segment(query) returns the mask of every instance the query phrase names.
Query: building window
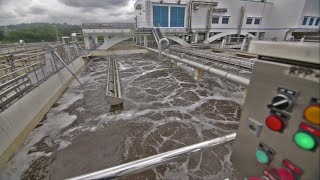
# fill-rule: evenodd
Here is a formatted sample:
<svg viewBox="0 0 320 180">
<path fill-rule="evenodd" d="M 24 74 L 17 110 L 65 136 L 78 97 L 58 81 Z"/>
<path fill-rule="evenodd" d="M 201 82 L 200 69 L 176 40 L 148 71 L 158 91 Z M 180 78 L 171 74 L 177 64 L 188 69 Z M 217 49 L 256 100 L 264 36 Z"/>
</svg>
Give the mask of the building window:
<svg viewBox="0 0 320 180">
<path fill-rule="evenodd" d="M 311 17 L 309 23 L 310 26 L 312 26 L 314 21 L 315 17 Z"/>
<path fill-rule="evenodd" d="M 318 26 L 320 22 L 320 18 L 319 16 L 316 20 L 315 26 Z"/>
<path fill-rule="evenodd" d="M 227 16 L 223 16 L 225 17 L 222 17 L 222 24 L 228 24 L 229 22 L 229 18 L 231 17 Z"/>
<path fill-rule="evenodd" d="M 185 13 L 185 7 L 170 7 L 170 27 L 184 27 Z"/>
<path fill-rule="evenodd" d="M 302 25 L 306 25 L 309 17 L 304 17 L 302 24 Z"/>
<path fill-rule="evenodd" d="M 156 26 L 160 25 L 162 27 L 168 27 L 168 6 L 153 6 L 153 20 L 154 26 Z"/>
<path fill-rule="evenodd" d="M 255 18 L 254 23 L 254 24 L 259 25 L 261 22 L 261 18 Z"/>
<path fill-rule="evenodd" d="M 253 18 L 247 18 L 246 23 L 247 24 L 252 24 Z"/>
<path fill-rule="evenodd" d="M 218 24 L 219 22 L 219 16 L 213 16 L 212 19 L 212 24 Z"/>
<path fill-rule="evenodd" d="M 258 35 L 257 34 L 257 32 L 248 32 L 254 36 Z"/>
</svg>

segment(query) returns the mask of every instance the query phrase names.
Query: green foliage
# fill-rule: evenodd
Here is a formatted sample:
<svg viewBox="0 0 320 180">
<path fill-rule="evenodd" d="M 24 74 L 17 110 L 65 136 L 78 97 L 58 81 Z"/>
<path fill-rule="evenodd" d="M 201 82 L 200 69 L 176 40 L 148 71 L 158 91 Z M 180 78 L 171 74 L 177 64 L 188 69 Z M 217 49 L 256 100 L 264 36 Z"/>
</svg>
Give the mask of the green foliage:
<svg viewBox="0 0 320 180">
<path fill-rule="evenodd" d="M 5 42 L 18 42 L 19 40 L 23 40 L 27 43 L 35 42 L 39 42 L 43 41 L 48 42 L 57 41 L 57 37 L 56 33 L 61 39 L 61 36 L 71 36 L 72 31 L 73 32 L 79 32 L 81 31 L 80 27 L 75 25 L 61 24 L 38 23 L 37 23 L 31 23 L 33 24 L 28 24 L 10 25 L 5 27 L 0 27 L 0 40 L 4 41 Z M 3 31 L 2 36 L 1 35 L 1 31 L 2 33 Z"/>
<path fill-rule="evenodd" d="M 4 39 L 5 38 L 4 31 L 2 30 L 0 30 L 0 41 Z"/>
</svg>

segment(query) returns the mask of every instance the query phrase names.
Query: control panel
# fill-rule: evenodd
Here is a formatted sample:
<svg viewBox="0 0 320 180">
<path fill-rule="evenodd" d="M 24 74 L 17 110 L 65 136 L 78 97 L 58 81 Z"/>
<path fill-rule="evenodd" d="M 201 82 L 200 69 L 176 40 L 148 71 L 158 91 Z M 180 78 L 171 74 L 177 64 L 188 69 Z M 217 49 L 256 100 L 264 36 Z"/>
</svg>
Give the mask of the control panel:
<svg viewBox="0 0 320 180">
<path fill-rule="evenodd" d="M 319 46 L 314 52 L 305 44 L 299 50 L 301 54 L 295 56 L 295 59 L 286 58 L 284 54 L 295 50 L 290 48 L 290 45 L 285 44 L 274 50 L 272 43 L 266 44 L 262 42 L 252 42 L 251 46 L 252 51 L 257 53 L 254 49 L 265 50 L 259 54 L 259 57 L 255 63 L 242 112 L 236 140 L 233 146 L 233 151 L 231 159 L 236 169 L 250 180 L 280 180 L 319 179 L 320 149 L 320 94 Z M 305 57 L 309 61 L 304 61 Z M 295 44 L 296 48 L 300 46 Z"/>
</svg>

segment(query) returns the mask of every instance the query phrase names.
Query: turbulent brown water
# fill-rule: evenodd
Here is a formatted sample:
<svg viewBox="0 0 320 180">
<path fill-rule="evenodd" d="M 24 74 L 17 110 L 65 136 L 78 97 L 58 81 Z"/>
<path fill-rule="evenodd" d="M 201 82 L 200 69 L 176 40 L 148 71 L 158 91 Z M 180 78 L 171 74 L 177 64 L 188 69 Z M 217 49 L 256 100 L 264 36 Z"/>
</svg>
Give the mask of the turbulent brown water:
<svg viewBox="0 0 320 180">
<path fill-rule="evenodd" d="M 209 74 L 205 75 L 199 82 L 193 80 L 192 69 L 184 65 L 177 68 L 170 68 L 169 64 L 159 61 L 156 54 L 134 54 L 136 55 L 115 56 L 120 65 L 124 103 L 122 108 L 110 108 L 105 99 L 106 82 L 107 78 L 106 71 L 108 62 L 107 57 L 96 60 L 93 64 L 89 64 L 78 77 L 83 82 L 84 86 L 80 86 L 75 81 L 71 86 L 57 102 L 38 126 L 30 135 L 21 149 L 0 172 L 0 179 L 51 179 L 56 180 L 75 176 L 110 167 L 145 157 L 217 137 L 235 131 L 238 125 L 243 88 L 240 86 Z M 122 179 L 236 179 L 240 177 L 233 168 L 230 159 L 232 144 L 227 144 L 220 147 L 203 152 L 190 158 L 186 158 Z"/>
</svg>

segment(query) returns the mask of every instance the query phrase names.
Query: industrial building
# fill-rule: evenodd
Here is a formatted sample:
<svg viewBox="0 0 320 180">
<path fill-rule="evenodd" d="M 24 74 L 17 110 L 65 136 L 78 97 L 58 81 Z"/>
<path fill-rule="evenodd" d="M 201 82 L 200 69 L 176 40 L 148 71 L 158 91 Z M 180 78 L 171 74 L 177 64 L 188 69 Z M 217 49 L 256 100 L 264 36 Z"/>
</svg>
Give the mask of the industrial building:
<svg viewBox="0 0 320 180">
<path fill-rule="evenodd" d="M 279 1 L 269 0 L 217 0 L 213 1 L 193 0 L 136 0 L 134 13 L 138 29 L 149 28 L 156 26 L 160 26 L 166 34 L 173 34 L 178 36 L 191 43 L 199 43 L 203 42 L 209 44 L 223 37 L 238 35 L 244 36 L 247 35 L 255 38 L 264 39 L 268 39 L 287 40 L 292 39 L 292 34 L 296 32 L 310 32 L 319 30 L 320 15 L 319 14 L 319 0 L 283 0 Z"/>
</svg>

